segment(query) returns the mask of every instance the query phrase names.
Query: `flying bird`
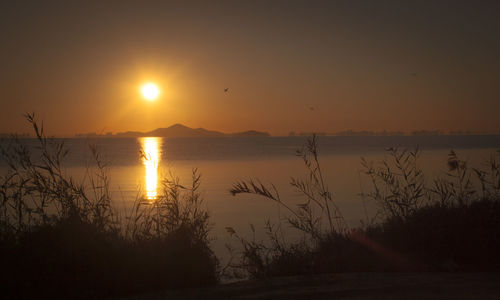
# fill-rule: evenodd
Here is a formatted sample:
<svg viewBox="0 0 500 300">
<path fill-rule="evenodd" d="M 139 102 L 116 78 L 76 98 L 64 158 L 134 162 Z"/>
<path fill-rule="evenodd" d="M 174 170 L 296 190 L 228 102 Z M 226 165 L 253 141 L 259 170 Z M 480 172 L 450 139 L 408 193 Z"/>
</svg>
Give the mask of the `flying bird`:
<svg viewBox="0 0 500 300">
<path fill-rule="evenodd" d="M 226 230 L 229 234 L 231 236 L 234 234 L 236 234 L 236 231 L 231 227 L 225 227 Z"/>
<path fill-rule="evenodd" d="M 224 88 L 224 92 L 228 92 L 229 88 Z"/>
</svg>

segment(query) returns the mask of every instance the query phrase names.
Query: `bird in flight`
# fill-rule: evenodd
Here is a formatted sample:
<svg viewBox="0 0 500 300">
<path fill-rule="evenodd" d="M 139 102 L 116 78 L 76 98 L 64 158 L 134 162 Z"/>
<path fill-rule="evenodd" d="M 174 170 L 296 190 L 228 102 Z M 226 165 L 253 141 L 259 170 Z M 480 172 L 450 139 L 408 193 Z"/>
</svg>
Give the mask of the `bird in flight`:
<svg viewBox="0 0 500 300">
<path fill-rule="evenodd" d="M 229 88 L 224 88 L 224 92 L 228 92 Z"/>
</svg>

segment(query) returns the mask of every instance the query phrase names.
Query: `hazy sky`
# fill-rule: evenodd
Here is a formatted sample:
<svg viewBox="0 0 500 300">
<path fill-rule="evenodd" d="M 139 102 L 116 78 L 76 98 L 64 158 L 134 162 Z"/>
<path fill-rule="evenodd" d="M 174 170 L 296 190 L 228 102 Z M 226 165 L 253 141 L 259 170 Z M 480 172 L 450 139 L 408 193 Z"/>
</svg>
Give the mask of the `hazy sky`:
<svg viewBox="0 0 500 300">
<path fill-rule="evenodd" d="M 88 1 L 3 1 L 0 5 L 0 132 L 30 131 L 21 114 L 33 111 L 43 120 L 49 134 L 64 135 L 86 132 L 113 132 L 131 130 L 150 130 L 176 123 L 228 132 L 252 129 L 269 131 L 273 135 L 287 135 L 289 131 L 390 130 L 411 130 L 432 129 L 500 132 L 500 1 L 199 1 Z M 145 102 L 137 90 L 144 81 L 157 82 L 162 90 L 162 96 L 157 102 Z"/>
</svg>

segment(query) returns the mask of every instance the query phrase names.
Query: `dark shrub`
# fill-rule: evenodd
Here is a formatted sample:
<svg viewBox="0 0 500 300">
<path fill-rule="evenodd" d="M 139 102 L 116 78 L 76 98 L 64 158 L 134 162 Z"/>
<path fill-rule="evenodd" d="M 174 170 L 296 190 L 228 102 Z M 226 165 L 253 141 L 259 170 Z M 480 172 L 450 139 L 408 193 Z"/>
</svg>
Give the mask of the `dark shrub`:
<svg viewBox="0 0 500 300">
<path fill-rule="evenodd" d="M 1 150 L 2 158 L 10 168 L 0 179 L 0 253 L 2 294 L 10 297 L 85 298 L 89 297 L 98 298 L 135 293 L 157 289 L 200 286 L 218 282 L 218 261 L 210 248 L 208 235 L 210 228 L 208 212 L 202 207 L 202 199 L 198 191 L 201 176 L 194 169 L 192 186 L 187 188 L 179 185 L 178 179 L 163 180 L 163 192 L 156 200 L 145 203 L 139 197 L 127 218 L 118 218 L 112 206 L 106 169 L 95 146 L 91 148 L 97 168 L 89 171 L 89 182 L 77 182 L 65 174 L 62 167 L 62 162 L 67 152 L 62 144 L 44 137 L 43 128 L 38 127 L 33 115 L 27 115 L 34 128 L 39 145 L 30 148 L 17 139 Z"/>
</svg>

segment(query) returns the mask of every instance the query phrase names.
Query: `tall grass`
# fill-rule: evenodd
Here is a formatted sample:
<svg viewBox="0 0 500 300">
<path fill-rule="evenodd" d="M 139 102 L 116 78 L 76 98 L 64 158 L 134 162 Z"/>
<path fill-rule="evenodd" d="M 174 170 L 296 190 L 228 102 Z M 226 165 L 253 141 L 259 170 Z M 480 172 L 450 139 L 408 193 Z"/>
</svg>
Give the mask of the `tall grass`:
<svg viewBox="0 0 500 300">
<path fill-rule="evenodd" d="M 364 171 L 371 183 L 371 189 L 360 195 L 376 203 L 380 209 L 375 223 L 349 230 L 328 188 L 319 162 L 317 141 L 314 135 L 298 153 L 306 168 L 306 179 L 291 178 L 291 185 L 304 196 L 305 201 L 294 207 L 281 197 L 273 184 L 266 186 L 257 180 L 237 181 L 229 192 L 234 195 L 244 193 L 256 195 L 274 201 L 289 213 L 284 218 L 287 224 L 309 238 L 294 242 L 287 241 L 281 230 L 280 220 L 276 223 L 266 221 L 265 230 L 269 239 L 265 241 L 256 241 L 253 225 L 254 238 L 250 239 L 240 236 L 231 226 L 226 229 L 241 244 L 241 250 L 237 254 L 240 260 L 229 264 L 235 270 L 242 270 L 252 277 L 258 278 L 270 276 L 332 272 L 367 271 L 435 270 L 500 271 L 500 259 L 497 254 L 500 249 L 500 166 L 497 153 L 493 154 L 482 168 L 471 168 L 454 151 L 450 151 L 446 164 L 449 170 L 440 177 L 428 180 L 420 168 L 418 161 L 420 154 L 418 147 L 413 150 L 389 148 L 387 158 L 377 163 L 361 160 Z"/>
<path fill-rule="evenodd" d="M 493 153 L 488 160 L 484 161 L 482 168 L 469 168 L 467 161 L 461 159 L 455 151 L 450 151 L 445 164 L 449 170 L 439 177 L 424 180 L 424 176 L 417 163 L 418 150 L 412 151 L 389 149 L 389 159 L 383 160 L 376 166 L 363 160 L 365 171 L 372 183 L 372 192 L 365 194 L 379 204 L 383 217 L 380 222 L 367 229 L 367 235 L 394 250 L 404 254 L 414 262 L 410 269 L 435 270 L 496 271 L 500 270 L 500 260 L 497 254 L 500 249 L 500 185 L 499 174 L 500 166 L 498 162 L 499 153 Z"/>
<path fill-rule="evenodd" d="M 233 228 L 228 227 L 228 231 L 239 241 L 243 249 L 240 255 L 240 263 L 231 264 L 233 269 L 241 269 L 254 277 L 262 277 L 310 272 L 314 268 L 312 258 L 315 247 L 330 236 L 343 235 L 348 232 L 347 224 L 326 183 L 320 163 L 316 136 L 314 134 L 301 149 L 297 150 L 296 155 L 303 161 L 306 172 L 305 178 L 291 178 L 290 184 L 303 198 L 302 202 L 293 206 L 286 201 L 282 200 L 278 191 L 273 184 L 266 186 L 258 180 L 240 181 L 235 182 L 229 192 L 234 196 L 240 194 L 252 194 L 275 202 L 289 213 L 284 215 L 284 221 L 290 226 L 304 234 L 305 238 L 295 243 L 290 243 L 286 241 L 281 224 L 281 219 L 276 224 L 268 220 L 264 227 L 270 243 L 247 239 L 238 235 Z M 252 232 L 256 229 L 252 226 Z"/>
<path fill-rule="evenodd" d="M 369 198 L 378 204 L 385 218 L 406 218 L 420 209 L 431 206 L 439 206 L 448 208 L 459 206 L 465 206 L 480 200 L 497 200 L 500 195 L 500 165 L 498 161 L 499 152 L 491 154 L 490 158 L 483 162 L 483 168 L 469 168 L 467 161 L 461 159 L 455 151 L 450 150 L 446 164 L 448 171 L 437 178 L 431 178 L 430 184 L 427 184 L 422 171 L 418 164 L 418 158 L 420 154 L 418 147 L 412 151 L 389 148 L 388 153 L 388 158 L 381 161 L 377 165 L 362 158 L 362 165 L 372 184 L 372 191 L 362 195 Z"/>
<path fill-rule="evenodd" d="M 68 152 L 63 143 L 47 138 L 44 132 L 43 126 L 39 126 L 33 113 L 25 116 L 32 126 L 36 136 L 37 144 L 33 149 L 20 140 L 13 138 L 1 150 L 2 158 L 8 167 L 7 171 L 0 179 L 0 257 L 2 268 L 1 277 L 6 295 L 17 297 L 37 296 L 50 297 L 70 296 L 97 297 L 125 294 L 163 288 L 197 286 L 216 283 L 218 279 L 218 262 L 209 245 L 209 215 L 204 207 L 199 191 L 202 176 L 193 169 L 192 185 L 188 187 L 181 186 L 177 177 L 165 178 L 162 182 L 162 190 L 158 200 L 146 205 L 138 198 L 133 209 L 124 218 L 117 214 L 113 206 L 106 166 L 96 147 L 89 148 L 95 162 L 83 180 L 77 181 L 65 173 L 64 159 Z"/>
<path fill-rule="evenodd" d="M 373 191 L 365 194 L 363 196 L 370 198 L 378 204 L 382 212 L 385 217 L 394 217 L 396 216 L 404 218 L 412 214 L 424 205 L 424 198 L 425 194 L 424 183 L 424 176 L 422 170 L 418 167 L 417 162 L 420 153 L 418 148 L 412 151 L 391 148 L 387 150 L 390 156 L 390 160 L 383 160 L 378 167 L 374 167 L 373 164 L 362 158 L 362 165 L 365 169 L 365 173 L 370 177 L 373 187 Z"/>
<path fill-rule="evenodd" d="M 297 150 L 296 155 L 301 158 L 305 166 L 307 175 L 305 179 L 292 177 L 290 183 L 302 196 L 304 200 L 294 207 L 281 199 L 279 193 L 273 184 L 267 187 L 259 181 L 250 180 L 248 181 L 237 181 L 229 191 L 233 196 L 244 193 L 258 195 L 273 201 L 287 210 L 290 214 L 285 217 L 288 224 L 306 234 L 311 238 L 317 240 L 326 232 L 333 233 L 338 233 L 345 232 L 347 228 L 344 217 L 334 200 L 325 181 L 319 160 L 316 136 L 314 134 L 307 142 L 302 149 Z M 327 223 L 325 228 L 323 222 Z"/>
</svg>

